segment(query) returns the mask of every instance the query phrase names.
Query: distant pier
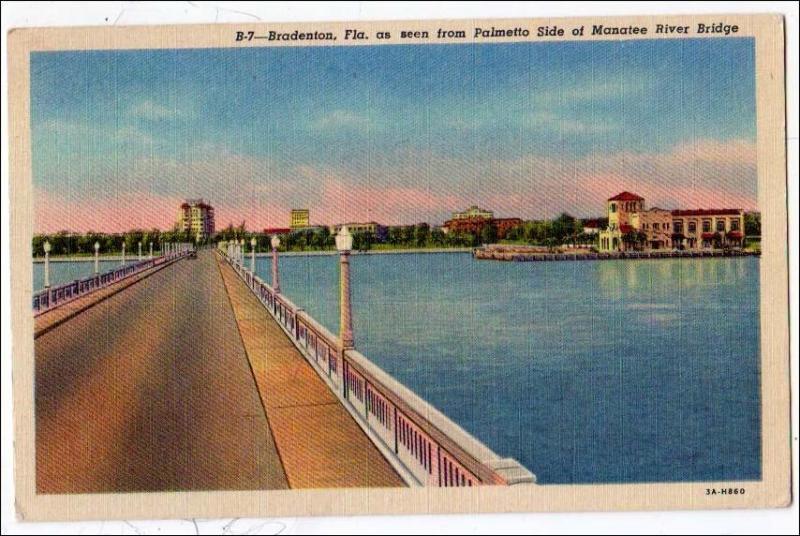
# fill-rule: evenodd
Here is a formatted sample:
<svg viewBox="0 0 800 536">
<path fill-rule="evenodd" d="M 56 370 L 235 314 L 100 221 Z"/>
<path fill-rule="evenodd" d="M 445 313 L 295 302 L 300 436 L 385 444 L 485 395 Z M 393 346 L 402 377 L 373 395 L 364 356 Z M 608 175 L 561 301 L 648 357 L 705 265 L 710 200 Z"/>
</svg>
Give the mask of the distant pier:
<svg viewBox="0 0 800 536">
<path fill-rule="evenodd" d="M 557 252 L 543 251 L 537 248 L 489 246 L 472 249 L 473 258 L 480 260 L 488 260 L 522 262 L 573 261 L 613 260 L 634 259 L 704 258 L 760 256 L 760 252 L 731 249 L 732 250 L 657 250 L 644 252 L 640 251 L 596 252 L 584 249 L 579 249 L 568 252 Z"/>
</svg>

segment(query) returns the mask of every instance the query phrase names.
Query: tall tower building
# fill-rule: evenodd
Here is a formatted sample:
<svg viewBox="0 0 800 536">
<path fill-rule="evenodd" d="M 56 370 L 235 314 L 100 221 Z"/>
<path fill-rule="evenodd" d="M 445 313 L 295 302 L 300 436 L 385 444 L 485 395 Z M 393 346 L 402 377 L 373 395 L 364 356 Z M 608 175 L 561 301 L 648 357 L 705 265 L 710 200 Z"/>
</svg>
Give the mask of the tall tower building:
<svg viewBox="0 0 800 536">
<path fill-rule="evenodd" d="M 290 229 L 299 229 L 309 227 L 310 224 L 309 209 L 291 209 Z"/>
<path fill-rule="evenodd" d="M 202 199 L 187 199 L 180 207 L 178 215 L 177 226 L 179 230 L 190 233 L 192 237 L 200 236 L 203 239 L 207 238 L 215 232 L 214 208 Z"/>
</svg>

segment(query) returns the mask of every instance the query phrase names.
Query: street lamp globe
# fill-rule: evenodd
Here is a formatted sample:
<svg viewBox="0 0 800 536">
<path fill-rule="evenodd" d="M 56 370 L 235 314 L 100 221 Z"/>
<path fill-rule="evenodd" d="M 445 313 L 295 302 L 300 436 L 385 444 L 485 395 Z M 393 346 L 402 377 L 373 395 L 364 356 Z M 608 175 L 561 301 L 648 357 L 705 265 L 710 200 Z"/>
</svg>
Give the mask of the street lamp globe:
<svg viewBox="0 0 800 536">
<path fill-rule="evenodd" d="M 353 242 L 353 237 L 346 226 L 343 226 L 337 234 L 335 238 L 336 246 L 338 251 L 342 252 L 351 251 Z"/>
<path fill-rule="evenodd" d="M 43 249 L 45 253 L 49 253 L 51 250 L 51 244 L 48 242 L 50 241 L 45 241 L 43 245 Z"/>
<path fill-rule="evenodd" d="M 270 243 L 273 249 L 278 249 L 278 248 L 280 244 L 280 240 L 278 236 L 277 235 L 273 235 L 271 239 Z"/>
<path fill-rule="evenodd" d="M 96 241 L 94 245 L 94 248 L 96 252 L 99 251 L 100 247 L 99 241 Z"/>
<path fill-rule="evenodd" d="M 251 247 L 254 248 L 256 247 L 257 243 L 257 239 L 254 237 L 252 237 L 250 241 Z"/>
</svg>

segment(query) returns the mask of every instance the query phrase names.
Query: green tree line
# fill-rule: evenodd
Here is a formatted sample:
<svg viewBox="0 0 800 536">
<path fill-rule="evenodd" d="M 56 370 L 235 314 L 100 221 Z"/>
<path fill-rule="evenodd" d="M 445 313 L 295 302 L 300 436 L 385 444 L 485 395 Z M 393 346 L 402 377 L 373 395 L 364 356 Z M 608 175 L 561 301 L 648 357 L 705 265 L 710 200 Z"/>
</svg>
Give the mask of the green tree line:
<svg viewBox="0 0 800 536">
<path fill-rule="evenodd" d="M 596 235 L 584 233 L 584 224 L 587 220 L 576 218 L 567 213 L 563 213 L 551 220 L 532 220 L 510 229 L 506 236 L 507 241 L 551 247 L 564 244 L 594 244 L 597 240 Z M 601 230 L 607 226 L 607 219 L 598 219 Z"/>
<path fill-rule="evenodd" d="M 476 232 L 445 232 L 440 228 L 421 223 L 414 225 L 390 226 L 379 236 L 364 232 L 353 232 L 353 250 L 390 249 L 477 247 L 483 244 L 495 243 L 499 240 L 496 226 L 488 222 Z M 509 229 L 504 239 L 508 242 L 553 246 L 567 243 L 590 244 L 596 242 L 596 236 L 582 232 L 584 221 L 565 213 L 552 220 L 528 221 Z M 328 227 L 321 226 L 280 234 L 279 251 L 322 251 L 335 249 L 335 236 Z M 270 242 L 271 236 L 261 233 L 247 231 L 244 222 L 237 226 L 230 224 L 215 235 L 214 241 L 245 240 L 246 250 L 250 251 L 252 237 L 256 238 L 258 252 L 266 252 L 271 250 Z M 601 228 L 607 224 L 607 220 L 600 220 Z"/>
<path fill-rule="evenodd" d="M 149 254 L 149 243 L 153 243 L 154 252 L 160 251 L 162 243 L 195 242 L 194 238 L 191 233 L 174 230 L 164 231 L 158 229 L 144 230 L 137 229 L 122 233 L 102 233 L 98 232 L 74 233 L 63 231 L 55 233 L 34 235 L 32 242 L 32 252 L 34 256 L 43 256 L 45 240 L 51 244 L 51 255 L 93 255 L 95 242 L 100 243 L 100 254 L 120 254 L 124 242 L 126 254 L 134 255 L 138 254 L 138 245 L 141 240 L 143 254 Z"/>
<path fill-rule="evenodd" d="M 153 229 L 148 230 L 137 229 L 122 233 L 105 233 L 95 232 L 79 233 L 61 232 L 35 235 L 32 242 L 33 256 L 43 256 L 43 243 L 48 240 L 51 245 L 51 255 L 85 255 L 94 254 L 94 243 L 100 242 L 100 254 L 117 254 L 121 252 L 123 242 L 127 253 L 134 255 L 138 252 L 138 244 L 141 240 L 143 253 L 148 253 L 150 241 L 155 251 L 160 251 L 162 243 L 175 242 L 195 242 L 195 237 L 189 232 Z M 425 222 L 413 225 L 390 226 L 379 236 L 364 232 L 353 232 L 353 249 L 358 250 L 369 250 L 377 247 L 390 249 L 475 247 L 498 241 L 498 229 L 488 222 L 476 232 L 446 232 Z M 536 245 L 555 246 L 566 243 L 589 244 L 596 240 L 596 236 L 583 234 L 584 221 L 565 213 L 551 220 L 529 220 L 508 230 L 504 241 Z M 280 234 L 280 251 L 322 251 L 335 249 L 335 236 L 326 225 Z M 257 252 L 269 252 L 271 236 L 262 232 L 247 231 L 245 221 L 237 225 L 230 224 L 202 243 L 238 240 L 245 240 L 246 250 L 250 251 L 252 238 L 256 239 Z M 605 226 L 606 220 L 600 221 L 601 228 Z"/>
</svg>

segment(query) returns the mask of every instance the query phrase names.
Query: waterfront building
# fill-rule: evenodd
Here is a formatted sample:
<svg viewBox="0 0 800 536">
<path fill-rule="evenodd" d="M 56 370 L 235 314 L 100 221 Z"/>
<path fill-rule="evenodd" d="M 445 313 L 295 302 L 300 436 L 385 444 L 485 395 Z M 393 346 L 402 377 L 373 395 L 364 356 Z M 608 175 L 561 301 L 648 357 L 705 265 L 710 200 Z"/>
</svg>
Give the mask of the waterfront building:
<svg viewBox="0 0 800 536">
<path fill-rule="evenodd" d="M 744 211 L 740 209 L 693 209 L 689 210 L 672 210 L 673 224 L 673 241 L 679 249 L 697 249 L 718 247 L 723 246 L 742 247 L 744 239 Z"/>
<path fill-rule="evenodd" d="M 346 226 L 351 234 L 360 233 L 370 234 L 373 237 L 380 241 L 386 240 L 389 228 L 376 222 L 367 222 L 363 223 L 351 222 L 349 223 L 343 223 L 334 225 L 330 227 L 331 234 L 338 234 L 342 227 Z"/>
<path fill-rule="evenodd" d="M 290 228 L 293 230 L 297 230 L 306 228 L 310 226 L 310 214 L 309 209 L 292 209 L 290 217 Z"/>
<path fill-rule="evenodd" d="M 496 228 L 498 239 L 504 239 L 510 229 L 523 224 L 523 220 L 519 218 L 495 218 L 473 217 L 471 218 L 451 219 L 443 223 L 442 230 L 447 233 L 464 233 L 479 234 L 485 226 L 490 225 Z"/>
<path fill-rule="evenodd" d="M 671 211 L 662 209 L 654 206 L 653 208 L 636 213 L 631 216 L 632 227 L 637 230 L 640 241 L 636 246 L 643 246 L 642 249 L 651 250 L 668 249 L 672 249 L 672 215 Z"/>
<path fill-rule="evenodd" d="M 269 236 L 287 234 L 291 232 L 291 228 L 274 227 L 270 228 L 266 228 L 263 230 L 264 234 Z"/>
<path fill-rule="evenodd" d="M 188 232 L 194 237 L 198 237 L 203 240 L 215 232 L 214 208 L 202 199 L 187 199 L 179 208 L 177 224 L 178 231 Z"/>
<path fill-rule="evenodd" d="M 598 246 L 600 251 L 642 250 L 647 251 L 664 249 L 695 250 L 742 246 L 744 237 L 744 211 L 740 209 L 687 209 L 667 210 L 656 207 L 645 209 L 645 199 L 631 192 L 623 192 L 607 200 L 609 224 L 607 228 L 598 233 Z"/>
<path fill-rule="evenodd" d="M 515 217 L 516 218 L 494 218 L 489 222 L 497 228 L 497 233 L 498 239 L 504 239 L 508 233 L 509 230 L 515 227 L 519 226 L 523 224 L 523 220 Z"/>
<path fill-rule="evenodd" d="M 587 235 L 594 235 L 598 234 L 601 230 L 601 221 L 598 219 L 588 219 L 583 221 L 582 225 L 583 229 L 583 233 Z"/>
<path fill-rule="evenodd" d="M 494 212 L 479 208 L 476 204 L 463 211 L 452 213 L 451 220 L 463 220 L 478 219 L 491 220 L 494 216 Z"/>
</svg>

